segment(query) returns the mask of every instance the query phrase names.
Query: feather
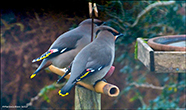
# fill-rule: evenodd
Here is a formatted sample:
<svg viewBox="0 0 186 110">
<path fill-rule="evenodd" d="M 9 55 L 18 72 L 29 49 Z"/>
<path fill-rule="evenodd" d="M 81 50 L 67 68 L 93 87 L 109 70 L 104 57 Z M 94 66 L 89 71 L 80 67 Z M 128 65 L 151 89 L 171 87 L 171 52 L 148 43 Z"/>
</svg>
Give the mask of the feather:
<svg viewBox="0 0 186 110">
<path fill-rule="evenodd" d="M 73 83 L 75 83 L 82 80 L 87 77 L 88 77 L 97 72 L 104 68 L 104 66 L 99 66 L 101 67 L 93 68 L 88 68 L 83 71 L 76 79 L 74 79 Z"/>
<path fill-rule="evenodd" d="M 75 48 L 64 48 L 60 49 L 54 48 L 55 49 L 50 49 L 50 50 L 44 53 L 44 54 L 37 58 L 32 61 L 33 63 L 39 61 L 40 61 L 47 58 L 52 58 L 56 56 L 71 50 Z"/>
</svg>

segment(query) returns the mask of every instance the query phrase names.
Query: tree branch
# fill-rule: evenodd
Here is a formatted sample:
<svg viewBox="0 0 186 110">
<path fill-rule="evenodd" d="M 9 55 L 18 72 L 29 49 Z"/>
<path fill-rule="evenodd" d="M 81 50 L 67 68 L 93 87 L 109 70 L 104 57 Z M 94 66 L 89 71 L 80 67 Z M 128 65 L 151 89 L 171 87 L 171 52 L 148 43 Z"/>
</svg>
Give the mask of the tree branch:
<svg viewBox="0 0 186 110">
<path fill-rule="evenodd" d="M 121 19 L 117 16 L 113 15 L 106 11 L 106 14 L 111 17 L 117 20 L 121 23 L 123 23 L 123 20 Z"/>
<path fill-rule="evenodd" d="M 175 1 L 166 1 L 162 2 L 158 1 L 160 2 L 156 2 L 152 4 L 151 4 L 145 8 L 142 12 L 139 13 L 136 20 L 135 21 L 132 25 L 128 25 L 131 27 L 132 27 L 136 26 L 139 21 L 141 17 L 151 10 L 153 8 L 157 7 L 158 6 L 162 6 L 171 5 L 175 3 Z"/>
<path fill-rule="evenodd" d="M 25 105 L 27 107 L 32 106 L 34 101 L 38 100 L 39 98 L 45 94 L 46 94 L 46 91 L 47 93 L 49 89 L 46 89 L 48 87 L 43 87 L 45 88 L 41 89 L 39 93 L 34 97 L 30 99 L 30 102 Z M 57 88 L 59 88 L 65 85 L 65 83 L 59 84 L 58 84 L 54 82 L 52 85 Z M 45 89 L 45 91 L 43 93 L 43 89 Z"/>
<path fill-rule="evenodd" d="M 122 25 L 117 22 L 111 19 L 109 21 L 113 22 L 115 24 L 121 29 L 124 31 L 127 30 L 122 26 L 120 26 Z"/>
<path fill-rule="evenodd" d="M 128 85 L 134 85 L 136 87 L 151 88 L 152 89 L 162 90 L 166 87 L 162 86 L 164 87 L 155 86 L 151 84 L 138 84 L 135 82 L 133 82 Z"/>
<path fill-rule="evenodd" d="M 161 86 L 155 86 L 152 84 L 138 84 L 135 82 L 130 83 L 128 84 L 131 85 L 132 87 L 132 85 L 138 88 L 138 87 L 149 88 L 153 89 L 162 90 L 166 88 L 178 88 L 176 89 L 181 88 L 185 88 L 186 86 L 186 85 L 181 85 L 177 86 L 173 85 L 175 86 L 165 86 L 159 87 Z"/>
<path fill-rule="evenodd" d="M 124 9 L 122 4 L 120 0 L 116 1 L 110 1 L 113 3 L 114 2 L 116 2 L 120 5 L 122 17 L 123 19 L 125 15 L 124 14 Z"/>
</svg>

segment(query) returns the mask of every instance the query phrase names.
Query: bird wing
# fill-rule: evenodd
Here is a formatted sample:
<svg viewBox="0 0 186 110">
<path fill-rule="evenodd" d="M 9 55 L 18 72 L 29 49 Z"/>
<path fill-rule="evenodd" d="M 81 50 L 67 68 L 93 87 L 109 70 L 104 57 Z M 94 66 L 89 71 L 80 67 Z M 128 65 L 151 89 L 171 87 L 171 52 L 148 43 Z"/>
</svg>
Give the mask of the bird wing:
<svg viewBox="0 0 186 110">
<path fill-rule="evenodd" d="M 35 62 L 40 61 L 46 58 L 52 58 L 58 55 L 68 51 L 72 49 L 75 49 L 73 48 L 64 48 L 60 49 L 58 48 L 55 48 L 51 49 L 46 52 L 39 57 L 33 60 L 32 62 Z"/>
<path fill-rule="evenodd" d="M 112 59 L 112 57 L 109 51 L 106 52 L 108 53 L 99 52 L 100 56 L 99 54 L 99 57 L 95 55 L 97 54 L 91 54 L 88 58 L 84 68 L 83 72 L 80 73 L 79 76 L 76 77 L 73 81 L 73 82 L 77 82 L 82 80 L 87 77 L 88 77 L 97 72 L 101 70 L 105 67 L 109 65 Z"/>
<path fill-rule="evenodd" d="M 77 42 L 84 36 L 71 36 L 69 37 L 62 37 L 56 40 L 49 49 L 48 51 L 43 54 L 39 57 L 33 60 L 32 62 L 35 62 L 40 61 L 46 58 L 52 58 L 56 56 L 64 53 L 71 50 L 76 48 L 77 44 L 76 46 Z"/>
<path fill-rule="evenodd" d="M 75 83 L 84 79 L 85 78 L 90 76 L 98 71 L 99 71 L 104 68 L 104 66 L 100 66 L 96 68 L 93 68 L 89 67 L 91 68 L 86 68 L 73 82 L 71 83 Z"/>
</svg>

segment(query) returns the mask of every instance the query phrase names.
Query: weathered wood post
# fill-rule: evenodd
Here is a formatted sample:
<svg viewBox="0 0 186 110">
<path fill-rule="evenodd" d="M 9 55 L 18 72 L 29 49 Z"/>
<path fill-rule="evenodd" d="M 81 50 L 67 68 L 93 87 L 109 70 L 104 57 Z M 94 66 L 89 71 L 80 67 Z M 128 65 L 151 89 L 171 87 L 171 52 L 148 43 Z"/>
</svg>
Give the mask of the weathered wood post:
<svg viewBox="0 0 186 110">
<path fill-rule="evenodd" d="M 101 109 L 101 94 L 99 93 L 94 92 L 96 91 L 89 90 L 79 85 L 76 85 L 75 88 L 75 110 L 80 110 L 78 109 L 82 110 L 89 109 L 95 109 L 97 110 Z"/>
</svg>

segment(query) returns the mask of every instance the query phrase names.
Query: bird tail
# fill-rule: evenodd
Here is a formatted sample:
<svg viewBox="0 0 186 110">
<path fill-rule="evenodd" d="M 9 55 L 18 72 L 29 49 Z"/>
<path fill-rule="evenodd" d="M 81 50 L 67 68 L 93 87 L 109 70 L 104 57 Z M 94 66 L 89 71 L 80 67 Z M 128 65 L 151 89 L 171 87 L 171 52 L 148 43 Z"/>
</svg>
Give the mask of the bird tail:
<svg viewBox="0 0 186 110">
<path fill-rule="evenodd" d="M 57 84 L 58 83 L 66 76 L 71 72 L 71 66 L 69 66 L 69 67 L 65 74 L 61 77 L 59 77 L 61 78 L 57 80 Z"/>
<path fill-rule="evenodd" d="M 37 73 L 44 69 L 45 68 L 52 64 L 51 62 L 46 60 L 45 58 L 41 63 L 39 67 L 37 69 L 30 77 L 31 79 L 35 77 Z"/>
<path fill-rule="evenodd" d="M 59 90 L 58 94 L 62 96 L 63 96 L 63 97 L 68 95 L 72 88 L 75 84 L 75 83 L 66 82 L 68 83 L 60 90 Z"/>
</svg>

